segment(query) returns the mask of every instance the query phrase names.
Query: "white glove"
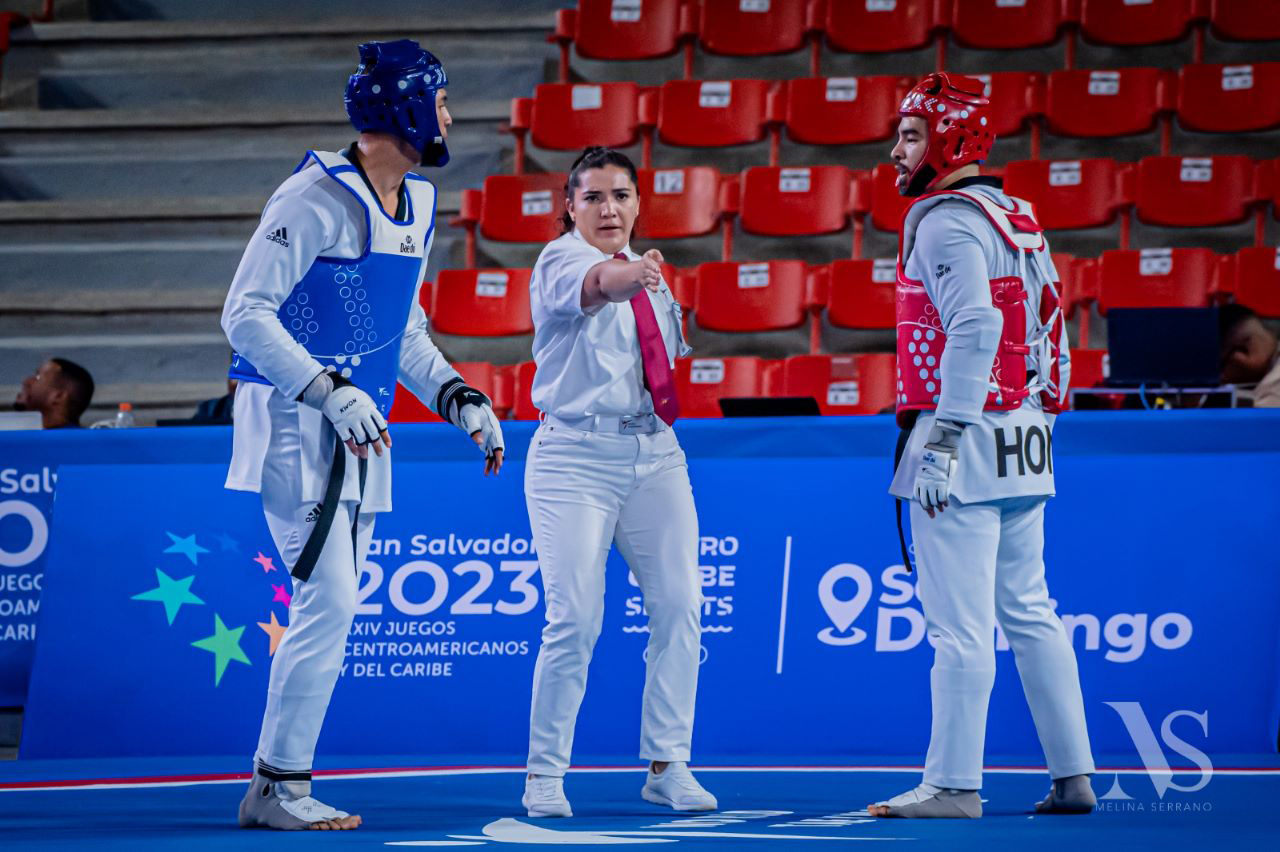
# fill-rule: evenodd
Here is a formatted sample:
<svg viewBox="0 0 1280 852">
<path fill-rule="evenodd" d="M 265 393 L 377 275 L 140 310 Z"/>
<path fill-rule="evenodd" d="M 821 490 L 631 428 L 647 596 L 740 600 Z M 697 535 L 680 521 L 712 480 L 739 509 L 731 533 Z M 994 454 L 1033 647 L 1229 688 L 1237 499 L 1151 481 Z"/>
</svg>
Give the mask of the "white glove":
<svg viewBox="0 0 1280 852">
<path fill-rule="evenodd" d="M 479 445 L 487 458 L 493 457 L 496 451 L 504 450 L 504 439 L 500 424 L 491 406 L 486 404 L 464 404 L 459 413 L 462 429 L 470 435 L 475 436 L 479 431 L 481 439 Z"/>
<path fill-rule="evenodd" d="M 341 440 L 359 445 L 374 444 L 377 451 L 381 455 L 381 442 L 388 424 L 368 394 L 340 375 L 333 373 L 321 373 L 301 395 L 301 401 L 319 409 L 332 424 Z"/>
<path fill-rule="evenodd" d="M 443 385 L 437 396 L 437 413 L 472 437 L 485 454 L 486 462 L 486 475 L 490 472 L 497 472 L 500 467 L 504 450 L 504 440 L 500 423 L 493 410 L 491 401 L 485 394 L 463 383 L 461 379 L 455 379 Z"/>
<path fill-rule="evenodd" d="M 919 468 L 916 475 L 914 494 L 915 498 L 931 517 L 948 505 L 950 494 L 950 480 L 955 468 L 960 436 L 963 430 L 962 425 L 946 421 L 935 421 L 923 450 Z"/>
</svg>

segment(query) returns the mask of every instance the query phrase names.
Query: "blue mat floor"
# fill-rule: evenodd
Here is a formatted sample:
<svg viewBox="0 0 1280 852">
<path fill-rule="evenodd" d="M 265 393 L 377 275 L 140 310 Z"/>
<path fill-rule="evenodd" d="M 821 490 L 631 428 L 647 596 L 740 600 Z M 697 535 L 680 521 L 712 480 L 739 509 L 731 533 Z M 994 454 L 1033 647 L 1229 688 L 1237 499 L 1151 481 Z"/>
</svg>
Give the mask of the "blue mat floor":
<svg viewBox="0 0 1280 852">
<path fill-rule="evenodd" d="M 1099 812 L 1087 817 L 1032 816 L 1030 808 L 1047 790 L 1047 775 L 1038 770 L 994 769 L 986 775 L 984 817 L 981 821 L 869 820 L 864 806 L 917 784 L 919 770 L 870 768 L 718 767 L 697 769 L 701 781 L 720 798 L 721 811 L 703 815 L 676 814 L 640 800 L 641 769 L 574 770 L 565 782 L 576 816 L 563 820 L 530 820 L 519 806 L 524 774 L 518 769 L 432 769 L 339 771 L 316 781 L 314 793 L 325 802 L 363 815 L 364 828 L 340 833 L 241 831 L 234 821 L 244 781 L 226 776 L 243 768 L 221 759 L 182 767 L 213 777 L 193 782 L 174 775 L 174 761 L 139 761 L 17 762 L 0 766 L 0 846 L 5 849 L 240 850 L 314 848 L 488 847 L 519 848 L 548 845 L 680 844 L 681 848 L 749 850 L 823 848 L 909 843 L 912 850 L 1034 849 L 1039 852 L 1115 849 L 1272 849 L 1280 832 L 1280 811 L 1273 805 L 1280 791 L 1280 773 L 1272 760 L 1255 769 L 1220 769 L 1195 793 L 1168 788 L 1161 798 L 1151 777 L 1141 771 L 1099 772 L 1093 784 L 1103 798 Z M 1174 782 L 1188 788 L 1203 779 L 1197 771 L 1175 775 Z M 116 779 L 110 783 L 84 787 L 72 779 Z M 20 784 L 63 784 L 31 790 Z"/>
</svg>

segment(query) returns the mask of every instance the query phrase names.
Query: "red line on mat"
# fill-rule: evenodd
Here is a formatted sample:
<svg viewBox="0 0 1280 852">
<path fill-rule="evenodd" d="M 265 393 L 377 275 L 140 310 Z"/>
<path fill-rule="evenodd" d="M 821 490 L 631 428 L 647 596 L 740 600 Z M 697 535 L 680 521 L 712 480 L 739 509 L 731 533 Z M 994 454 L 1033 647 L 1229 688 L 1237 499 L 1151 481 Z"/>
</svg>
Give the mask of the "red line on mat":
<svg viewBox="0 0 1280 852">
<path fill-rule="evenodd" d="M 66 789 L 104 785 L 133 785 L 223 782 L 250 779 L 250 772 L 217 773 L 80 779 L 60 779 L 0 782 L 0 790 Z M 372 776 L 412 772 L 521 771 L 524 767 L 508 766 L 457 765 L 453 766 L 417 766 L 314 770 L 313 776 Z M 771 766 L 701 766 L 704 771 L 847 771 L 854 770 L 899 771 L 922 771 L 921 766 L 838 765 Z M 1239 772 L 1253 774 L 1280 774 L 1280 767 L 1214 767 L 1214 772 Z M 1043 770 L 1044 766 L 1008 765 L 985 767 L 985 771 L 998 772 L 1004 770 L 1026 771 Z M 1142 767 L 1099 767 L 1096 773 L 1147 771 Z M 602 770 L 624 771 L 633 767 L 605 766 L 584 766 L 575 768 L 583 771 Z M 1198 771 L 1194 769 L 1173 767 L 1172 771 L 1178 773 Z"/>
</svg>

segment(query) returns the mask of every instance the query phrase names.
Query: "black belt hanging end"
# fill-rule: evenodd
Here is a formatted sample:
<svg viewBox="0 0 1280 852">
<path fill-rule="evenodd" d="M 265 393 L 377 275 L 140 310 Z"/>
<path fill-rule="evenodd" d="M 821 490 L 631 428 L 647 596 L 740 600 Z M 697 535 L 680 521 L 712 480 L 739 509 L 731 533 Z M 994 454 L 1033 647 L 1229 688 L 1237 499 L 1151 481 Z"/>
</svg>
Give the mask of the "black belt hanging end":
<svg viewBox="0 0 1280 852">
<path fill-rule="evenodd" d="M 300 555 L 291 572 L 292 576 L 302 582 L 306 582 L 310 577 L 326 541 L 334 519 L 345 479 L 346 449 L 345 444 L 335 432 L 334 439 L 334 456 L 322 504 L 314 526 Z"/>
<path fill-rule="evenodd" d="M 906 540 L 903 516 L 903 499 L 894 497 L 897 531 L 903 564 L 909 573 L 914 570 Z M 895 449 L 893 470 L 895 475 L 906 449 L 915 420 L 913 416 L 909 423 L 900 429 Z"/>
</svg>

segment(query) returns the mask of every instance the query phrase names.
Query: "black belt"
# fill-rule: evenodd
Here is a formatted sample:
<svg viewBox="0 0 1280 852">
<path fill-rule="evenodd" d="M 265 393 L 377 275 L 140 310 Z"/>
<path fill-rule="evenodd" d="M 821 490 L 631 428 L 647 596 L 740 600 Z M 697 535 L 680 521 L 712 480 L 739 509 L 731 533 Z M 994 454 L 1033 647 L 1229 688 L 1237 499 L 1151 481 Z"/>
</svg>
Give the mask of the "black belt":
<svg viewBox="0 0 1280 852">
<path fill-rule="evenodd" d="M 913 567 L 906 542 L 905 536 L 902 507 L 904 499 L 894 497 L 897 529 L 903 564 L 908 572 L 913 572 Z M 895 476 L 902 457 L 905 452 L 918 412 L 912 412 L 909 423 L 900 429 L 895 448 L 893 468 Z"/>
<path fill-rule="evenodd" d="M 291 572 L 292 576 L 303 583 L 310 578 L 331 529 L 344 484 L 347 449 L 344 442 L 335 431 L 334 440 L 334 455 L 323 501 L 320 506 L 320 512 L 305 546 Z M 368 458 L 360 458 L 359 463 L 359 494 L 362 501 L 367 474 Z M 355 552 L 360 506 L 358 502 L 352 522 L 351 532 L 353 548 Z M 361 567 L 357 559 L 356 570 L 358 576 Z"/>
</svg>

